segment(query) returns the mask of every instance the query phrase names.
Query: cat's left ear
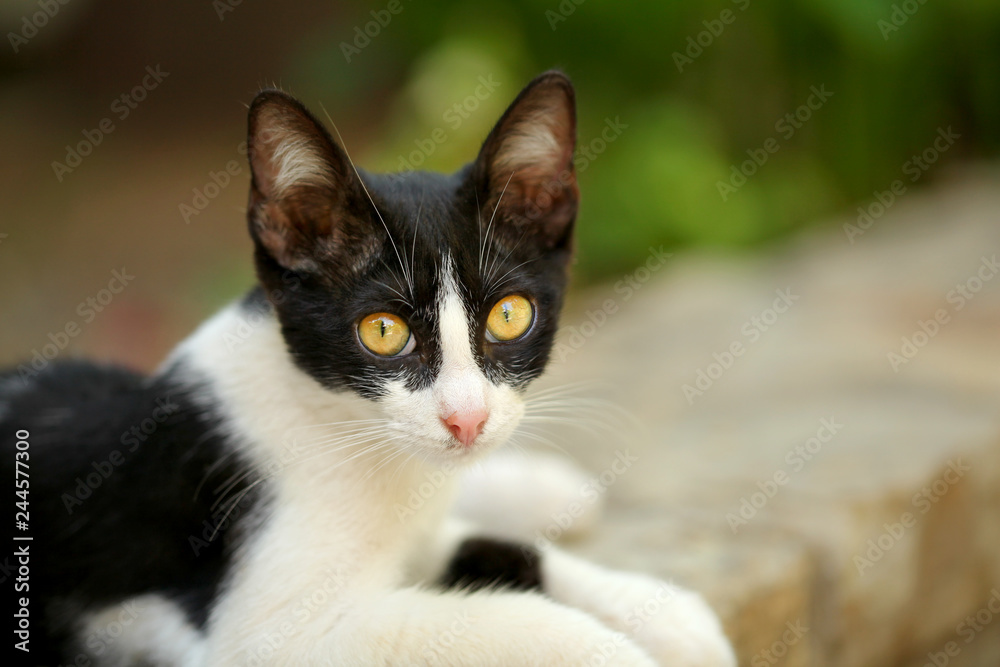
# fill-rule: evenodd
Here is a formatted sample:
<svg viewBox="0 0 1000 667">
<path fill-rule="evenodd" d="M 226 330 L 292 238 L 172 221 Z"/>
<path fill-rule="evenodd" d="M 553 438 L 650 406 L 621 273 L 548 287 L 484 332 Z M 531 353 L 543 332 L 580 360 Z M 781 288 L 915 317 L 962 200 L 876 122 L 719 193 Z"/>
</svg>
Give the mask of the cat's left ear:
<svg viewBox="0 0 1000 667">
<path fill-rule="evenodd" d="M 569 79 L 562 72 L 550 71 L 538 76 L 526 86 L 510 106 L 486 139 L 475 164 L 474 175 L 480 188 L 486 192 L 484 212 L 498 206 L 504 218 L 522 230 L 532 233 L 550 248 L 567 244 L 578 209 L 579 194 L 573 160 L 576 137 L 575 94 Z"/>
</svg>

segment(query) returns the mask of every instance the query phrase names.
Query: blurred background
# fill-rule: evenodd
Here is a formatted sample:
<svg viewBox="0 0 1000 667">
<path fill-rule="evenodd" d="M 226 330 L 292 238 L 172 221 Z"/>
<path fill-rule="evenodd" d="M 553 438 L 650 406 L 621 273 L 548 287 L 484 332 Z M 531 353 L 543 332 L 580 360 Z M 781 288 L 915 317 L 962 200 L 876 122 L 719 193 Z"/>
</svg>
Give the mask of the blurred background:
<svg viewBox="0 0 1000 667">
<path fill-rule="evenodd" d="M 796 400 L 819 384 L 869 402 L 891 396 L 899 421 L 916 430 L 914 415 L 949 422 L 925 404 L 898 404 L 900 394 L 942 404 L 926 394 L 956 383 L 945 403 L 985 406 L 976 419 L 994 414 L 996 296 L 980 298 L 965 320 L 944 333 L 903 390 L 888 352 L 905 353 L 905 341 L 996 248 L 1000 149 L 1000 4 L 994 0 L 700 0 L 611 3 L 596 0 L 498 0 L 489 4 L 389 0 L 364 3 L 256 0 L 130 2 L 126 0 L 2 0 L 0 26 L 0 361 L 86 355 L 152 370 L 170 348 L 217 307 L 240 295 L 251 285 L 250 245 L 243 216 L 248 184 L 244 142 L 246 106 L 262 85 L 289 90 L 322 117 L 326 110 L 358 165 L 371 170 L 454 170 L 472 158 L 495 120 L 532 76 L 548 68 L 561 68 L 575 81 L 579 104 L 579 253 L 568 323 L 589 342 L 585 315 L 626 278 L 646 283 L 640 268 L 655 248 L 674 254 L 641 306 L 675 315 L 659 329 L 663 351 L 653 355 L 666 375 L 651 383 L 642 400 L 686 427 L 670 426 L 684 461 L 704 455 L 693 443 L 720 428 L 715 456 L 723 461 L 742 439 L 796 443 L 815 431 L 822 408 L 800 425 L 748 425 L 744 397 L 763 394 L 779 360 L 788 368 L 782 396 L 765 407 L 791 414 Z M 784 551 L 760 566 L 762 547 L 733 546 L 724 511 L 709 513 L 721 527 L 713 533 L 718 546 L 700 564 L 732 579 L 705 583 L 749 662 L 781 639 L 783 625 L 799 610 L 837 630 L 778 648 L 784 664 L 919 664 L 943 649 L 962 613 L 987 603 L 995 565 L 945 560 L 925 570 L 888 568 L 928 576 L 973 567 L 977 583 L 945 584 L 906 613 L 908 620 L 877 628 L 881 612 L 869 612 L 863 625 L 834 621 L 863 603 L 885 602 L 871 577 L 849 587 L 832 586 L 830 574 L 809 557 L 802 564 Z M 757 341 L 740 325 L 759 315 L 765 322 L 776 289 L 826 295 L 810 307 L 799 305 L 753 359 L 719 381 L 711 367 L 732 341 Z M 592 375 L 601 363 L 623 367 L 622 383 L 645 361 L 617 356 L 609 340 L 629 345 L 628 315 L 595 336 L 586 351 L 571 341 L 565 358 L 585 363 Z M 896 472 L 898 459 L 865 460 L 862 448 L 889 438 L 876 426 L 828 473 L 839 482 L 857 482 L 856 472 L 876 469 Z M 771 478 L 774 462 L 717 505 L 737 509 L 760 480 Z M 945 620 L 932 627 L 914 613 L 947 599 Z M 928 369 L 968 369 L 961 381 L 930 376 Z M 983 354 L 960 362 L 950 350 L 981 344 Z M 897 612 L 917 597 L 893 586 Z M 853 635 L 866 635 L 868 651 L 847 649 Z M 1000 505 L 995 495 L 975 496 L 974 507 Z M 983 530 L 998 532 L 992 522 L 966 536 L 978 545 Z M 839 550 L 848 572 L 856 568 L 850 548 Z M 759 582 L 757 594 L 743 589 L 749 570 Z M 877 533 L 856 532 L 860 552 Z M 680 563 L 696 581 L 699 563 Z M 809 367 L 820 355 L 829 355 L 824 369 Z M 753 624 L 774 622 L 774 637 Z M 811 554 L 815 531 L 800 540 Z M 822 583 L 822 594 L 794 594 Z M 994 656 L 964 664 L 996 664 Z"/>
<path fill-rule="evenodd" d="M 248 177 L 239 148 L 245 132 L 245 106 L 262 85 L 279 85 L 335 120 L 357 162 L 370 169 L 422 168 L 453 171 L 471 158 L 494 121 L 527 80 L 544 69 L 559 66 L 572 76 L 579 90 L 582 205 L 577 276 L 580 285 L 620 274 L 653 244 L 673 248 L 710 246 L 742 253 L 867 203 L 901 174 L 904 163 L 933 145 L 939 128 L 951 127 L 961 138 L 920 176 L 920 189 L 948 175 L 951 166 L 991 159 L 1000 147 L 1000 4 L 989 0 L 938 2 L 791 0 L 602 3 L 528 0 L 482 4 L 400 0 L 399 5 L 320 2 L 127 2 L 123 0 L 4 0 L 0 12 L 6 47 L 0 51 L 0 174 L 4 191 L 0 277 L 14 288 L 0 294 L 4 323 L 0 361 L 15 361 L 73 315 L 77 304 L 98 291 L 121 263 L 139 275 L 113 308 L 74 338 L 73 347 L 148 367 L 185 331 L 250 282 L 242 214 Z M 102 140 L 72 168 L 67 162 L 88 133 Z M 210 184 L 232 159 L 240 170 L 218 191 Z M 106 118 L 114 129 L 105 135 L 98 126 Z M 147 66 L 165 74 L 150 79 Z"/>
</svg>

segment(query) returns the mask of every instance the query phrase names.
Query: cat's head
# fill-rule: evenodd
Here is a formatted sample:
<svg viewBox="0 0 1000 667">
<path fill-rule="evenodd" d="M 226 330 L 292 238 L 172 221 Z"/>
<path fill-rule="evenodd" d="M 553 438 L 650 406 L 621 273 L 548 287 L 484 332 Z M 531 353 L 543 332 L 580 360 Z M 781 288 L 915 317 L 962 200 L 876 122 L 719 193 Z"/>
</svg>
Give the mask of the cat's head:
<svg viewBox="0 0 1000 667">
<path fill-rule="evenodd" d="M 352 391 L 377 403 L 392 429 L 410 437 L 410 445 L 440 457 L 464 456 L 505 442 L 523 414 L 522 391 L 546 366 L 565 289 L 578 196 L 573 160 L 576 129 L 573 87 L 563 74 L 551 71 L 534 79 L 517 97 L 487 137 L 475 161 L 451 175 L 421 172 L 386 175 L 370 174 L 355 168 L 345 151 L 298 101 L 279 91 L 262 91 L 250 107 L 248 144 L 252 178 L 248 218 L 259 279 L 272 300 L 288 348 L 297 365 L 329 391 Z"/>
</svg>

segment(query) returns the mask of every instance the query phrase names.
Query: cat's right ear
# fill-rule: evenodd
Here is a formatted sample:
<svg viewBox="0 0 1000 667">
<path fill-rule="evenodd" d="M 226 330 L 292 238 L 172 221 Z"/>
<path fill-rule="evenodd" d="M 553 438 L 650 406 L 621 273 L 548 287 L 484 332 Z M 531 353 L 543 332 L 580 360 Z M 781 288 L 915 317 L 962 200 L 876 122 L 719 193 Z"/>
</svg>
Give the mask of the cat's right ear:
<svg viewBox="0 0 1000 667">
<path fill-rule="evenodd" d="M 252 175 L 248 220 L 251 234 L 258 246 L 283 267 L 296 271 L 316 271 L 323 260 L 332 259 L 343 247 L 344 241 L 362 232 L 350 209 L 357 196 L 358 183 L 346 154 L 332 139 L 321 124 L 295 98 L 276 90 L 266 90 L 256 96 L 249 109 L 248 154 Z"/>
</svg>

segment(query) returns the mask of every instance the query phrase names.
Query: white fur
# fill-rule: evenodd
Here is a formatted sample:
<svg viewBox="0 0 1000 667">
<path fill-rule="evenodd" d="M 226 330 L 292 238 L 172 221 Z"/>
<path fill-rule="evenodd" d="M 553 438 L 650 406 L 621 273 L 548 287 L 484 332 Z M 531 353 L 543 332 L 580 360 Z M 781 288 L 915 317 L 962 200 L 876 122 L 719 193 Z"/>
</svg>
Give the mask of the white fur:
<svg viewBox="0 0 1000 667">
<path fill-rule="evenodd" d="M 304 184 L 322 186 L 330 185 L 332 181 L 327 163 L 305 139 L 288 138 L 283 140 L 273 154 L 278 167 L 274 182 L 278 197 L 292 186 Z"/>
<path fill-rule="evenodd" d="M 588 533 L 600 518 L 603 507 L 603 495 L 588 492 L 593 486 L 592 477 L 564 457 L 539 453 L 528 454 L 501 450 L 478 465 L 471 467 L 462 477 L 455 504 L 456 514 L 481 526 L 492 535 L 512 540 L 534 543 L 547 540 L 546 531 L 555 525 L 561 537 L 573 537 Z M 565 523 L 572 505 L 572 521 Z"/>
<path fill-rule="evenodd" d="M 564 149 L 556 135 L 556 131 L 553 125 L 554 114 L 551 108 L 543 107 L 525 116 L 519 125 L 527 130 L 517 133 L 513 133 L 501 146 L 495 160 L 495 168 L 498 174 L 505 174 L 526 168 L 556 175 L 562 167 L 560 163 L 564 158 Z"/>
<path fill-rule="evenodd" d="M 74 664 L 96 664 L 109 667 L 127 667 L 137 664 L 151 664 L 164 667 L 180 667 L 203 664 L 204 643 L 201 635 L 188 621 L 184 611 L 167 599 L 156 595 L 148 595 L 134 598 L 89 614 L 83 619 L 78 632 L 81 639 L 81 654 L 92 662 L 82 662 L 78 657 Z"/>
<path fill-rule="evenodd" d="M 443 261 L 441 280 L 442 285 L 438 299 L 440 342 L 443 360 L 441 368 L 434 386 L 435 397 L 439 402 L 443 416 L 459 411 L 472 412 L 490 409 L 485 398 L 490 386 L 485 376 L 476 364 L 472 351 L 468 317 L 455 281 L 450 256 Z"/>
<path fill-rule="evenodd" d="M 603 624 L 602 643 L 607 641 L 606 629 L 612 629 L 611 645 L 605 645 L 580 662 L 560 661 L 550 664 L 646 664 L 632 657 L 631 648 L 638 646 L 659 664 L 674 667 L 735 667 L 738 662 L 715 614 L 698 594 L 646 575 L 614 571 L 582 560 L 553 546 L 541 549 L 542 576 L 547 596 L 564 606 L 584 611 Z M 483 530 L 471 522 L 449 518 L 412 567 L 413 576 L 435 579 L 442 573 L 431 565 L 444 563 L 463 540 L 483 534 Z M 484 664 L 469 656 L 464 664 Z M 593 645 L 586 642 L 587 651 L 593 651 Z"/>
<path fill-rule="evenodd" d="M 613 629 L 624 633 L 633 639 L 664 665 L 673 667 L 736 666 L 736 658 L 715 614 L 698 594 L 646 575 L 613 571 L 582 560 L 554 548 L 543 551 L 542 577 L 546 584 L 546 592 L 556 601 L 588 612 Z"/>
<path fill-rule="evenodd" d="M 360 483 L 385 457 L 357 455 L 369 442 L 361 441 L 345 450 L 323 453 L 307 452 L 287 463 L 279 464 L 288 442 L 320 425 L 379 417 L 379 407 L 350 393 L 331 394 L 292 364 L 275 320 L 263 320 L 235 353 L 228 350 L 223 339 L 235 328 L 236 308 L 206 323 L 178 352 L 202 377 L 211 378 L 212 389 L 229 411 L 230 426 L 249 447 L 245 454 L 262 469 L 278 463 L 281 471 L 272 480 L 274 496 L 272 513 L 250 546 L 211 620 L 210 665 L 240 664 L 262 649 L 261 638 L 279 631 L 282 622 L 291 618 L 301 597 L 328 587 L 323 584 L 331 576 L 344 581 L 312 622 L 299 624 L 282 645 L 290 653 L 317 644 L 368 590 L 389 587 L 399 578 L 399 564 L 393 554 L 403 552 L 436 514 L 443 514 L 448 497 L 448 479 L 411 520 L 401 524 L 392 507 L 407 504 L 407 494 L 435 470 L 415 458 L 405 466 L 388 466 L 366 483 Z"/>
<path fill-rule="evenodd" d="M 487 451 L 503 443 L 524 410 L 515 391 L 489 383 L 474 362 L 467 317 L 446 263 L 440 314 L 444 358 L 439 379 L 430 389 L 409 393 L 400 382 L 379 402 L 363 400 L 350 392 L 330 393 L 293 364 L 274 318 L 265 318 L 234 352 L 227 342 L 243 319 L 239 306 L 233 306 L 203 325 L 168 361 L 168 366 L 181 361 L 227 413 L 225 425 L 245 448 L 242 454 L 262 469 L 274 468 L 267 514 L 241 552 L 214 610 L 202 645 L 192 640 L 183 664 L 218 667 L 253 664 L 280 665 L 670 665 L 720 667 L 736 665 L 713 615 L 693 593 L 678 594 L 674 610 L 630 637 L 626 613 L 663 585 L 650 578 L 611 572 L 549 548 L 542 553 L 544 578 L 552 587 L 552 598 L 528 593 L 481 591 L 473 594 L 427 590 L 423 586 L 440 574 L 460 540 L 483 531 L 445 518 L 459 467 L 477 456 L 450 445 L 440 414 L 452 408 L 485 407 L 491 416 L 473 450 Z M 381 429 L 340 449 L 310 449 L 308 444 L 288 461 L 288 442 L 339 434 L 341 421 L 378 418 Z M 381 442 L 383 449 L 365 454 L 365 446 Z M 518 482 L 508 470 L 504 484 L 516 486 Z M 564 478 L 555 488 L 568 488 Z"/>
<path fill-rule="evenodd" d="M 400 429 L 412 437 L 412 446 L 417 448 L 421 455 L 440 461 L 452 459 L 473 460 L 505 443 L 523 415 L 523 402 L 519 395 L 507 385 L 495 385 L 490 382 L 476 363 L 473 355 L 469 319 L 456 285 L 450 258 L 446 257 L 442 263 L 438 312 L 442 361 L 438 376 L 430 388 L 410 392 L 402 380 L 390 382 L 388 394 L 381 402 L 386 415 L 399 425 Z M 457 411 L 467 412 L 484 411 L 489 415 L 483 430 L 472 448 L 466 449 L 458 444 L 441 420 Z"/>
<path fill-rule="evenodd" d="M 333 181 L 330 166 L 313 139 L 291 123 L 278 112 L 264 110 L 265 122 L 261 123 L 261 129 L 255 138 L 255 151 L 266 158 L 267 165 L 259 165 L 260 173 L 273 182 L 265 185 L 269 198 L 281 199 L 289 188 L 298 185 L 330 186 Z"/>
</svg>

